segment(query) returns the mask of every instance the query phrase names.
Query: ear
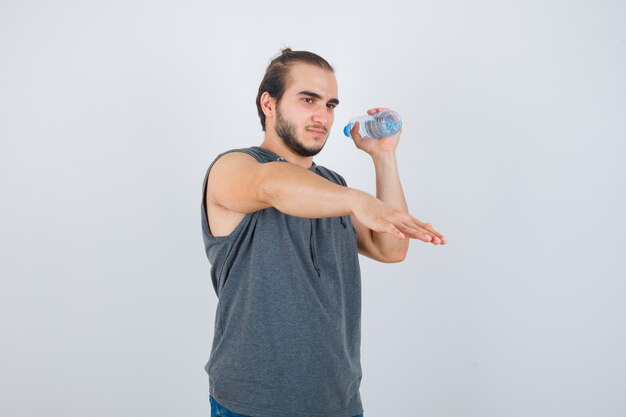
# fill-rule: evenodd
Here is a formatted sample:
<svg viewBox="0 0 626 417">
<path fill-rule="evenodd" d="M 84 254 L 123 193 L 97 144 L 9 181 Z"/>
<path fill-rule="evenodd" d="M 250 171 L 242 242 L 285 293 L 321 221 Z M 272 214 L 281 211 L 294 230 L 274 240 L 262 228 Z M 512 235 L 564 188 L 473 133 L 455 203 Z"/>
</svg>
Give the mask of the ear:
<svg viewBox="0 0 626 417">
<path fill-rule="evenodd" d="M 270 96 L 269 92 L 264 92 L 261 97 L 260 100 L 261 107 L 267 119 L 272 118 L 274 115 L 276 102 L 274 98 Z"/>
</svg>

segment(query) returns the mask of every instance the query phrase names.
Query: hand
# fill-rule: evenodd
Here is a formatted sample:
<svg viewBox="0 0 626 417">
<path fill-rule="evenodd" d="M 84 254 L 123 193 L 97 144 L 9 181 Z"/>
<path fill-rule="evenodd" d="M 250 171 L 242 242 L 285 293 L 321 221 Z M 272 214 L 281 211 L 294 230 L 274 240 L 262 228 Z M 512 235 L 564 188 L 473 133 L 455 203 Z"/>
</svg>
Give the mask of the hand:
<svg viewBox="0 0 626 417">
<path fill-rule="evenodd" d="M 359 123 L 355 122 L 354 126 L 350 131 L 351 136 L 357 148 L 371 155 L 372 157 L 379 153 L 390 152 L 394 152 L 398 145 L 402 129 L 395 135 L 378 139 L 364 138 L 358 133 L 359 129 Z M 390 110 L 387 108 L 374 108 L 367 111 L 368 115 L 372 115 L 381 111 Z"/>
<path fill-rule="evenodd" d="M 401 240 L 407 237 L 417 239 L 437 245 L 447 243 L 445 237 L 438 232 L 434 230 L 431 223 L 425 223 L 417 219 L 410 214 L 394 208 L 386 204 L 382 201 L 366 193 L 362 193 L 362 198 L 356 206 L 353 214 L 363 225 L 376 232 L 383 233 L 389 233 L 398 239 Z"/>
</svg>

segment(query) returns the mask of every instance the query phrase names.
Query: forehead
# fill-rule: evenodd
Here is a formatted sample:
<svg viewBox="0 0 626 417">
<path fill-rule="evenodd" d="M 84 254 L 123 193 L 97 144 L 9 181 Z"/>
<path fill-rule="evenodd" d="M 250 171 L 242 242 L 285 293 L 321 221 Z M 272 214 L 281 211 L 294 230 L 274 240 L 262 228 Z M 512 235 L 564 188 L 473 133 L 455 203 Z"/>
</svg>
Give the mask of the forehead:
<svg viewBox="0 0 626 417">
<path fill-rule="evenodd" d="M 288 79 L 288 85 L 285 92 L 296 93 L 305 90 L 315 92 L 328 99 L 337 97 L 337 85 L 336 78 L 333 72 L 327 70 L 314 65 L 302 63 L 298 63 L 291 66 Z"/>
</svg>

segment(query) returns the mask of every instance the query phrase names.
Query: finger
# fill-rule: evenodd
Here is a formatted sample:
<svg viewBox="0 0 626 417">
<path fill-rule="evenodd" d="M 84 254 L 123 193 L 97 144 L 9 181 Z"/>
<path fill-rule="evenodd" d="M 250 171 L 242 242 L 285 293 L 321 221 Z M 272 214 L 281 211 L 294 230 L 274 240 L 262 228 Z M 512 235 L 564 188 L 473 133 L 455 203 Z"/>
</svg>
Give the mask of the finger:
<svg viewBox="0 0 626 417">
<path fill-rule="evenodd" d="M 359 134 L 359 130 L 360 126 L 358 121 L 354 123 L 353 127 L 350 131 L 351 136 L 353 140 L 358 141 L 362 140 L 363 139 L 361 135 Z"/>
<path fill-rule="evenodd" d="M 380 108 L 373 108 L 368 110 L 367 113 L 370 115 L 383 111 L 388 110 L 388 108 L 382 108 L 378 107 Z"/>
<path fill-rule="evenodd" d="M 435 233 L 440 240 L 441 245 L 442 244 L 446 244 L 447 242 L 445 237 L 440 233 L 435 231 L 433 227 L 432 228 L 432 223 L 426 223 L 426 229 Z"/>
<path fill-rule="evenodd" d="M 437 238 L 427 231 L 421 228 L 413 226 L 415 225 L 403 223 L 403 230 L 407 236 L 421 240 L 425 242 L 431 242 L 435 244 L 438 244 Z"/>
<path fill-rule="evenodd" d="M 413 232 L 412 236 L 414 236 L 417 238 L 426 242 L 430 242 L 436 245 L 441 244 L 445 244 L 445 239 L 441 235 L 436 233 L 427 223 L 419 222 L 423 226 L 417 226 L 414 222 L 410 222 L 404 221 L 403 224 L 405 227 Z"/>
<path fill-rule="evenodd" d="M 441 233 L 437 231 L 431 226 L 425 225 L 424 229 L 426 230 L 434 236 L 436 236 L 439 240 L 444 241 L 445 239 L 445 238 Z"/>
<path fill-rule="evenodd" d="M 389 224 L 388 229 L 387 227 L 387 232 L 391 233 L 393 236 L 400 240 L 403 240 L 405 237 L 404 233 L 403 233 L 397 228 L 392 224 Z"/>
<path fill-rule="evenodd" d="M 438 237 L 442 242 L 442 244 L 445 240 L 445 237 L 440 233 L 435 230 L 432 226 L 432 223 L 425 223 L 419 220 L 412 216 L 411 216 L 414 223 L 415 223 L 420 227 L 426 230 L 434 236 Z"/>
<path fill-rule="evenodd" d="M 425 234 L 426 232 L 431 238 L 431 242 L 434 244 L 444 244 L 445 242 L 445 238 L 441 235 L 432 231 L 427 229 L 423 229 Z"/>
<path fill-rule="evenodd" d="M 405 217 L 401 218 L 399 225 L 397 224 L 408 237 L 419 239 L 427 243 L 430 242 L 436 245 L 445 244 L 443 237 L 434 232 L 434 230 L 430 227 L 430 223 L 425 223 L 420 221 L 409 214 L 409 218 Z"/>
</svg>

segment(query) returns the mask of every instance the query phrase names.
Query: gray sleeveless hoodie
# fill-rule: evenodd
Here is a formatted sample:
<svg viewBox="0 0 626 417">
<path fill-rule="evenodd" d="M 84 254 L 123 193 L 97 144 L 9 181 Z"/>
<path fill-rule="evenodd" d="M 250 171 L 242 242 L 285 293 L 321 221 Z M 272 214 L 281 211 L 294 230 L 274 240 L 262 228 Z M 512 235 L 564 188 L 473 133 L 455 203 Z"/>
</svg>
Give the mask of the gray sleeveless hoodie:
<svg viewBox="0 0 626 417">
<path fill-rule="evenodd" d="M 219 157 L 229 152 L 245 152 L 261 163 L 285 160 L 269 150 L 256 146 L 249 148 L 229 150 L 219 155 L 209 167 L 205 176 L 202 197 L 202 230 L 206 253 L 211 265 L 211 280 L 218 299 L 212 350 L 205 369 L 209 376 L 209 393 L 220 403 L 233 412 L 258 417 L 350 417 L 363 412 L 359 391 L 361 377 L 360 350 L 361 285 L 356 233 L 348 216 L 315 219 L 297 217 L 285 214 L 272 207 L 247 214 L 229 236 L 213 236 L 208 225 L 205 197 L 208 176 L 211 168 Z M 334 183 L 346 186 L 345 180 L 338 173 L 313 163 L 310 170 Z"/>
</svg>

